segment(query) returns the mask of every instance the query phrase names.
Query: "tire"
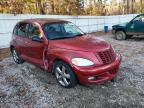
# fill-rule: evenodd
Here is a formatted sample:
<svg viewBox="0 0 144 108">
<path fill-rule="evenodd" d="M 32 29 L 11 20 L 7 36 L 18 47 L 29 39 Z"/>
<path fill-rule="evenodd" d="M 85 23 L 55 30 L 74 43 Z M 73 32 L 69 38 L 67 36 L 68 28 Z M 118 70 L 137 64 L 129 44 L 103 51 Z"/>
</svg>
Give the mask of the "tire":
<svg viewBox="0 0 144 108">
<path fill-rule="evenodd" d="M 53 71 L 55 75 L 57 81 L 59 85 L 60 85 L 65 88 L 71 88 L 77 85 L 77 79 L 75 74 L 69 65 L 62 61 L 58 61 L 54 63 L 54 66 Z"/>
<path fill-rule="evenodd" d="M 25 61 L 20 58 L 18 53 L 15 48 L 12 48 L 11 51 L 13 59 L 16 64 L 20 64 L 25 63 L 23 62 Z"/>
<path fill-rule="evenodd" d="M 112 80 L 111 78 L 111 82 L 113 82 L 113 83 L 117 81 L 117 78 L 113 78 Z"/>
<path fill-rule="evenodd" d="M 123 31 L 117 31 L 115 34 L 116 41 L 117 40 L 126 40 L 127 37 L 125 32 Z"/>
</svg>

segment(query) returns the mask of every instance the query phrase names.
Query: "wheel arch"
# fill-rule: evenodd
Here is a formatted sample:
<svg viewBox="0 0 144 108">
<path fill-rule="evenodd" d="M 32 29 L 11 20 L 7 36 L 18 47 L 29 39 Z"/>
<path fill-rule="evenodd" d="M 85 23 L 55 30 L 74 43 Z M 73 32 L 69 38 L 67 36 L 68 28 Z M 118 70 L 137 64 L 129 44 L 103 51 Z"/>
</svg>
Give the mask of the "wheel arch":
<svg viewBox="0 0 144 108">
<path fill-rule="evenodd" d="M 62 58 L 58 56 L 56 57 L 52 60 L 50 62 L 50 71 L 53 73 L 54 64 L 59 61 L 61 61 L 67 64 L 72 68 L 72 64 L 68 62 L 70 61 L 65 57 Z"/>
<path fill-rule="evenodd" d="M 11 52 L 13 48 L 16 48 L 12 45 L 10 45 L 10 50 Z"/>
<path fill-rule="evenodd" d="M 57 55 L 53 54 L 55 55 L 51 55 L 49 61 L 50 59 L 49 64 L 49 71 L 53 73 L 51 74 L 54 74 L 53 70 L 54 68 L 54 64 L 59 61 L 61 61 L 65 63 L 70 66 L 76 76 L 77 79 L 77 75 L 73 68 L 73 66 L 71 62 L 69 61 L 71 61 L 71 57 L 65 55 L 65 56 L 60 55 L 56 54 Z M 54 59 L 51 59 L 52 58 Z"/>
<path fill-rule="evenodd" d="M 122 32 L 126 33 L 126 30 L 123 28 L 117 28 L 115 32 L 115 33 L 119 31 L 124 31 Z"/>
<path fill-rule="evenodd" d="M 53 61 L 52 70 L 51 71 L 54 76 L 54 70 L 53 72 L 54 67 L 54 63 L 58 62 L 59 61 L 66 63 L 72 70 L 74 75 L 75 75 L 75 77 L 78 83 L 79 83 L 78 77 L 76 73 L 73 68 L 72 64 L 70 63 L 65 59 L 59 58 L 55 58 Z"/>
</svg>

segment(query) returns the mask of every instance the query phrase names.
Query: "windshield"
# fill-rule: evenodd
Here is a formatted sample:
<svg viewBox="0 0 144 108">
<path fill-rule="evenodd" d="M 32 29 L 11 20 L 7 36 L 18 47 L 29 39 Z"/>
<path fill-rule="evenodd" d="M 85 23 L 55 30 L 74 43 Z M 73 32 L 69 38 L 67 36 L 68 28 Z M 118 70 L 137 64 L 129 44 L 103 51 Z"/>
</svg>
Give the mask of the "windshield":
<svg viewBox="0 0 144 108">
<path fill-rule="evenodd" d="M 56 23 L 46 23 L 44 26 L 44 32 L 47 38 L 52 40 L 57 39 L 72 38 L 78 36 L 83 36 L 84 34 L 81 30 L 72 23 L 68 22 L 60 22 Z"/>
</svg>

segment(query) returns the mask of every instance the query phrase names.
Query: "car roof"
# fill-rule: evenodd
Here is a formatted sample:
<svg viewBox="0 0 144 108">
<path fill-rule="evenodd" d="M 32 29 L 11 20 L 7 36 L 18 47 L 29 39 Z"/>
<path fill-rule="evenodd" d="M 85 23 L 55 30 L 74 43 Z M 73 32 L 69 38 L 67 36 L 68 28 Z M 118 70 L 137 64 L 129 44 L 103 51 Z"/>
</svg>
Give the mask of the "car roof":
<svg viewBox="0 0 144 108">
<path fill-rule="evenodd" d="M 142 14 L 136 15 L 139 16 L 143 16 L 144 14 L 143 12 Z"/>
<path fill-rule="evenodd" d="M 50 23 L 59 22 L 69 22 L 64 20 L 59 19 L 45 18 L 36 18 L 34 19 L 27 19 L 19 22 L 19 23 L 26 22 L 31 23 L 36 22 L 42 25 L 46 23 Z"/>
</svg>

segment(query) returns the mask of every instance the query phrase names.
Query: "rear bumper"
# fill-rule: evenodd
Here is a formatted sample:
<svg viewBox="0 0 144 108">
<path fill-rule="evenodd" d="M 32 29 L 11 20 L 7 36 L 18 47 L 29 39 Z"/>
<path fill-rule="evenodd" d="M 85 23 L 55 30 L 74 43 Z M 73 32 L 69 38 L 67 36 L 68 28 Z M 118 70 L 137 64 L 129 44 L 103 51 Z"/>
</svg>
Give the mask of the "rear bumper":
<svg viewBox="0 0 144 108">
<path fill-rule="evenodd" d="M 100 84 L 106 82 L 106 81 L 114 79 L 117 75 L 120 63 L 121 63 L 121 56 L 117 54 L 116 60 L 112 63 L 111 64 L 99 67 L 92 67 L 86 68 L 74 67 L 74 69 L 80 82 L 86 84 Z M 91 79 L 91 80 L 88 78 L 92 77 L 95 79 Z"/>
</svg>

